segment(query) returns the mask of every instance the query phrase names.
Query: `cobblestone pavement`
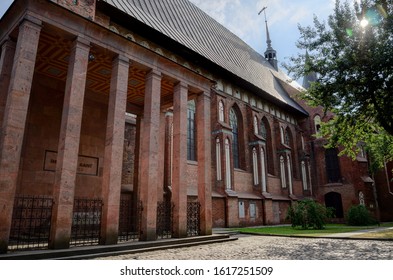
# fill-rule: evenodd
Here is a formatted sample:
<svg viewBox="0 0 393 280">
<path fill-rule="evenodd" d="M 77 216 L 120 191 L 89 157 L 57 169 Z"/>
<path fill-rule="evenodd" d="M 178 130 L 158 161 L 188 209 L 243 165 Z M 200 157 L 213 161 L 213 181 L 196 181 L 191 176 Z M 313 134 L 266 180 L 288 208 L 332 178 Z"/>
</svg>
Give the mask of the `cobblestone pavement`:
<svg viewBox="0 0 393 280">
<path fill-rule="evenodd" d="M 393 241 L 356 240 L 338 239 L 291 238 L 285 237 L 255 236 L 247 235 L 238 235 L 239 240 L 228 242 L 195 246 L 187 248 L 170 249 L 157 251 L 100 258 L 102 260 L 125 260 L 136 259 L 141 260 L 145 259 L 158 260 L 252 260 L 256 259 L 275 260 L 393 260 Z"/>
</svg>

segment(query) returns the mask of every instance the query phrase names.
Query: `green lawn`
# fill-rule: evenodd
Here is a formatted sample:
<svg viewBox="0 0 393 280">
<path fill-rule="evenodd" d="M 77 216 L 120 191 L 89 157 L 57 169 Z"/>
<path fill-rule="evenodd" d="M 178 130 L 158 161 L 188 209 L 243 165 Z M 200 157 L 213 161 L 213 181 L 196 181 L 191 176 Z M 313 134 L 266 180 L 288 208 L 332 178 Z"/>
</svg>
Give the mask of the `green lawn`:
<svg viewBox="0 0 393 280">
<path fill-rule="evenodd" d="M 362 227 L 350 226 L 339 224 L 327 224 L 323 230 L 314 230 L 310 229 L 308 230 L 304 230 L 300 228 L 293 228 L 290 226 L 278 226 L 266 227 L 254 228 L 256 227 L 250 228 L 242 228 L 236 229 L 242 233 L 252 233 L 272 235 L 286 235 L 309 236 L 318 236 L 339 233 L 351 232 L 366 229 L 371 229 L 377 226 L 368 226 Z M 382 224 L 381 227 L 393 227 L 393 222 L 388 224 Z"/>
</svg>

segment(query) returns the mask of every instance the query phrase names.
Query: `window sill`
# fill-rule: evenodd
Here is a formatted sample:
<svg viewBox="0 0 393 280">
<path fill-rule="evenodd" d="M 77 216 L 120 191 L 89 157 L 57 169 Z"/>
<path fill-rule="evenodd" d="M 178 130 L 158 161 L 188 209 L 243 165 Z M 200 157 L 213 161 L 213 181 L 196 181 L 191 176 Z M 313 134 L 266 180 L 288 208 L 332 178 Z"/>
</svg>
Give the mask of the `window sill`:
<svg viewBox="0 0 393 280">
<path fill-rule="evenodd" d="M 247 173 L 247 171 L 243 170 L 244 169 L 234 168 L 234 171 L 238 172 Z"/>
</svg>

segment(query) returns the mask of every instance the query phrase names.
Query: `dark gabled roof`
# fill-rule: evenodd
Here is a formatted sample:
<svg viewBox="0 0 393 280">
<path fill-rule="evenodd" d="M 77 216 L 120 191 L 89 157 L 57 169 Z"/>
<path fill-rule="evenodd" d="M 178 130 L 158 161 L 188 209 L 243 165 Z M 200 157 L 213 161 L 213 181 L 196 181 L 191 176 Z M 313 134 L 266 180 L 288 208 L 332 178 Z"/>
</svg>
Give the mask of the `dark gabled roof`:
<svg viewBox="0 0 393 280">
<path fill-rule="evenodd" d="M 170 38 L 188 49 L 198 54 L 244 81 L 250 84 L 271 100 L 280 103 L 285 106 L 307 115 L 307 113 L 302 107 L 289 97 L 288 93 L 284 89 L 277 81 L 275 75 L 281 80 L 288 79 L 283 72 L 278 72 L 266 61 L 264 57 L 254 50 L 242 40 L 204 12 L 193 4 L 187 0 L 101 0 L 148 26 Z"/>
</svg>

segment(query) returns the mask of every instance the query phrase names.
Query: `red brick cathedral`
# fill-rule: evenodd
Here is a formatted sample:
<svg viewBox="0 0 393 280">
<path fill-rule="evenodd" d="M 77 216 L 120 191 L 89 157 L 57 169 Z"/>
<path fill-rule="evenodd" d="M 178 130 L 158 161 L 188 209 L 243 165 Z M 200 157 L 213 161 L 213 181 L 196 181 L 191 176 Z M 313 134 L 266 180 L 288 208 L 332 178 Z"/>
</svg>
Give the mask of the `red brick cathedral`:
<svg viewBox="0 0 393 280">
<path fill-rule="evenodd" d="M 325 140 L 315 137 L 321 122 L 332 116 L 324 116 L 322 108 L 310 108 L 295 97 L 303 88 L 294 83 L 278 68 L 276 52 L 268 35 L 266 52 L 261 55 L 187 0 L 15 0 L 0 22 L 1 57 L 0 66 L 0 253 L 20 248 L 49 248 L 54 249 L 95 244 L 111 244 L 131 240 L 155 240 L 161 238 L 179 238 L 196 235 L 211 235 L 213 227 L 232 227 L 286 223 L 287 210 L 292 203 L 305 198 L 311 198 L 336 209 L 336 218 L 342 221 L 351 205 L 363 204 L 378 217 L 393 220 L 391 209 L 393 189 L 388 172 L 381 172 L 377 180 L 369 175 L 367 154 L 361 153 L 355 161 L 338 156 L 338 149 L 324 149 Z"/>
</svg>

